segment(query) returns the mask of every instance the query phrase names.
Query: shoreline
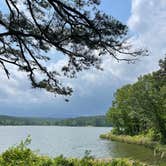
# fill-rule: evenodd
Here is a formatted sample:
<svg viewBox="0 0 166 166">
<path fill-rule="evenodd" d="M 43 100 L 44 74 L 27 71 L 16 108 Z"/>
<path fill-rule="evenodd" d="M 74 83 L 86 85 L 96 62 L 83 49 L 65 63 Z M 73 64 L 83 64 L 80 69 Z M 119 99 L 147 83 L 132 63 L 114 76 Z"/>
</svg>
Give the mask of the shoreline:
<svg viewBox="0 0 166 166">
<path fill-rule="evenodd" d="M 153 149 L 154 151 L 154 155 L 157 155 L 157 153 L 162 156 L 160 157 L 162 158 L 166 158 L 166 146 L 165 144 L 163 145 L 158 142 L 153 141 L 149 138 L 144 135 L 131 136 L 127 135 L 115 135 L 110 132 L 109 132 L 105 134 L 101 134 L 100 137 L 102 139 L 104 139 L 114 141 L 121 142 L 129 144 L 135 144 L 149 148 Z"/>
</svg>

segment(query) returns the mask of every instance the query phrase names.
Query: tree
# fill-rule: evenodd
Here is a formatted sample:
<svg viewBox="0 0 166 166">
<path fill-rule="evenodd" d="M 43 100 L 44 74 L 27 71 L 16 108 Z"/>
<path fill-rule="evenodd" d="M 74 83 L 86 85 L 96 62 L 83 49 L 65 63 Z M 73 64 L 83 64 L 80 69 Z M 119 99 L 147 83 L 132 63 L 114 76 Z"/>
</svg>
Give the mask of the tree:
<svg viewBox="0 0 166 166">
<path fill-rule="evenodd" d="M 16 0 L 4 0 L 7 8 L 7 12 L 1 9 L 0 14 L 0 63 L 6 74 L 9 78 L 10 74 L 8 64 L 16 65 L 19 70 L 26 72 L 28 77 L 30 80 L 33 87 L 38 88 L 43 88 L 50 92 L 60 95 L 71 95 L 72 91 L 71 87 L 63 86 L 60 81 L 60 74 L 63 74 L 68 77 L 74 77 L 77 72 L 87 69 L 93 66 L 100 69 L 101 57 L 104 55 L 108 54 L 114 57 L 115 59 L 120 60 L 132 61 L 136 56 L 144 53 L 143 50 L 133 50 L 126 40 L 127 31 L 128 31 L 127 27 L 112 17 L 98 10 L 97 6 L 101 3 L 97 0 L 24 0 L 20 1 Z M 68 64 L 62 68 L 62 73 L 56 71 L 51 71 L 48 69 L 48 65 L 44 65 L 43 61 L 47 61 L 51 59 L 49 52 L 50 48 L 53 48 L 68 57 Z M 119 54 L 127 55 L 127 58 L 119 58 Z"/>
<path fill-rule="evenodd" d="M 131 135 L 135 135 L 145 133 L 147 133 L 151 128 L 154 132 L 154 139 L 157 139 L 164 143 L 166 142 L 166 57 L 164 60 L 160 60 L 159 63 L 160 69 L 152 73 L 141 76 L 137 79 L 139 80 L 133 84 L 124 86 L 116 91 L 114 100 L 112 106 L 109 110 L 107 114 L 108 119 L 110 120 L 118 133 L 128 134 Z"/>
</svg>

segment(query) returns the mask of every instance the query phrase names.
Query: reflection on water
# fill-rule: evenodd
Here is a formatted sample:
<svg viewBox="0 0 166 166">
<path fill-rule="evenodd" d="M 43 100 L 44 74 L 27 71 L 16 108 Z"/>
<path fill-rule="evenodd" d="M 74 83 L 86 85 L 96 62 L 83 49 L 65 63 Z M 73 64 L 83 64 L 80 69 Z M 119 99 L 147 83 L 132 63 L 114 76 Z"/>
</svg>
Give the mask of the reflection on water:
<svg viewBox="0 0 166 166">
<path fill-rule="evenodd" d="M 107 145 L 110 156 L 115 157 L 127 157 L 133 159 L 139 160 L 143 162 L 146 162 L 150 164 L 166 166 L 166 160 L 160 160 L 162 159 L 158 156 L 154 156 L 154 154 L 153 150 L 150 149 L 143 146 L 131 144 L 123 143 L 112 141 L 106 143 Z"/>
<path fill-rule="evenodd" d="M 90 150 L 92 155 L 96 157 L 102 158 L 111 157 L 130 157 L 130 158 L 148 162 L 149 163 L 155 163 L 159 160 L 153 156 L 153 150 L 137 145 L 114 142 L 105 140 L 101 140 L 99 137 L 100 134 L 108 132 L 111 128 L 101 127 L 69 127 L 47 126 L 0 126 L 0 152 L 2 152 L 12 145 L 17 144 L 23 139 L 24 139 L 30 134 L 32 138 L 31 149 L 35 150 L 39 149 L 41 154 L 45 154 L 51 156 L 56 156 L 62 154 L 67 157 L 83 157 L 86 150 Z M 163 160 L 163 166 L 166 166 L 166 165 Z"/>
</svg>

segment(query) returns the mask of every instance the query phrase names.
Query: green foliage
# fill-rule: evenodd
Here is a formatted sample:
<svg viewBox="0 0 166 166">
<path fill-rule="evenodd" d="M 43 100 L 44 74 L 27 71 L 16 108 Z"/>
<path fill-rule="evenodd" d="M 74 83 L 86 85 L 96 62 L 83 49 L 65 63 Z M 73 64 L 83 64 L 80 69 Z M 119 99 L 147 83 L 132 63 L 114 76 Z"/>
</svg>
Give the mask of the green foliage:
<svg viewBox="0 0 166 166">
<path fill-rule="evenodd" d="M 67 126 L 111 126 L 109 125 L 111 124 L 106 121 L 106 117 L 101 115 L 102 116 L 95 116 L 83 117 L 71 118 L 63 119 L 45 118 L 26 118 L 16 117 L 4 116 L 0 116 L 0 125 L 50 125 Z"/>
<path fill-rule="evenodd" d="M 91 151 L 90 150 L 86 150 L 85 152 L 84 159 L 93 159 L 95 158 L 91 155 Z"/>
<path fill-rule="evenodd" d="M 112 122 L 115 129 L 113 131 L 114 134 L 135 135 L 145 134 L 149 134 L 152 140 L 159 141 L 166 143 L 166 57 L 164 60 L 160 60 L 159 64 L 160 68 L 158 71 L 139 77 L 137 82 L 133 84 L 129 84 L 124 86 L 116 91 L 115 95 L 115 99 L 112 104 L 112 106 L 107 113 L 107 119 Z"/>
<path fill-rule="evenodd" d="M 147 137 L 151 138 L 152 141 L 156 141 L 161 140 L 161 134 L 154 129 L 152 128 L 150 129 L 149 129 L 146 135 L 147 135 Z"/>
<path fill-rule="evenodd" d="M 138 162 L 134 162 L 134 160 L 132 163 L 126 160 L 113 160 L 112 162 L 112 166 L 126 166 L 130 165 L 135 166 L 141 166 L 144 165 Z"/>
<path fill-rule="evenodd" d="M 31 140 L 29 136 L 26 140 L 21 142 L 18 146 L 10 148 L 0 155 L 0 166 L 141 166 L 145 165 L 137 162 L 130 161 L 126 159 L 122 159 L 106 160 L 108 161 L 103 160 L 99 160 L 95 159 L 90 155 L 89 151 L 87 151 L 85 157 L 81 159 L 76 159 L 70 158 L 68 159 L 62 156 L 62 155 L 58 157 L 54 158 L 52 158 L 45 156 L 41 156 L 30 150 L 27 146 L 30 142 Z"/>
<path fill-rule="evenodd" d="M 35 166 L 35 161 L 37 161 L 37 156 L 26 146 L 29 145 L 31 141 L 30 137 L 27 137 L 25 141 L 21 141 L 21 143 L 16 147 L 14 147 L 10 148 L 3 153 L 0 158 L 0 165 L 7 166 L 15 166 L 17 165 L 21 166 L 30 165 Z"/>
</svg>

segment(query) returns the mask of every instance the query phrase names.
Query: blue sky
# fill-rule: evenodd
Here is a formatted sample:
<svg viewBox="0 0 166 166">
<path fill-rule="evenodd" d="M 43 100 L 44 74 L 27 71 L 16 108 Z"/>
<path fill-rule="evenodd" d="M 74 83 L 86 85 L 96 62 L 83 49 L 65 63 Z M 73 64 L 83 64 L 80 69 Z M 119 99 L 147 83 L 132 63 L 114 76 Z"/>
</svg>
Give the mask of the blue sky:
<svg viewBox="0 0 166 166">
<path fill-rule="evenodd" d="M 7 79 L 1 71 L 0 76 L 1 80 L 0 93 L 0 114 L 22 116 L 68 117 L 81 116 L 105 114 L 108 109 L 111 105 L 113 97 L 113 93 L 120 87 L 125 84 L 134 82 L 139 75 L 154 71 L 158 68 L 158 60 L 164 57 L 166 41 L 165 37 L 166 35 L 166 1 L 164 0 L 112 0 L 101 0 L 101 4 L 100 9 L 109 14 L 110 14 L 124 23 L 128 25 L 130 31 L 133 35 L 131 39 L 135 46 L 149 49 L 150 53 L 150 57 L 140 57 L 140 60 L 134 64 L 128 64 L 125 62 L 118 63 L 111 58 L 106 57 L 102 65 L 105 71 L 98 71 L 94 69 L 84 72 L 78 74 L 77 79 L 68 80 L 68 83 L 73 87 L 74 91 L 73 95 L 68 103 L 65 102 L 63 97 L 55 97 L 51 94 L 49 94 L 44 91 L 31 89 L 30 84 L 23 73 L 18 73 L 14 68 L 10 80 Z M 51 63 L 52 66 L 62 66 L 64 63 L 64 58 L 57 59 L 57 64 Z M 55 55 L 53 50 L 49 53 Z M 153 37 L 155 33 L 155 38 Z"/>
<path fill-rule="evenodd" d="M 126 23 L 130 15 L 131 7 L 131 0 L 124 0 L 126 1 L 122 0 L 101 0 L 101 2 L 100 9 L 109 14 L 113 16 L 117 19 L 123 22 L 124 23 Z"/>
</svg>

